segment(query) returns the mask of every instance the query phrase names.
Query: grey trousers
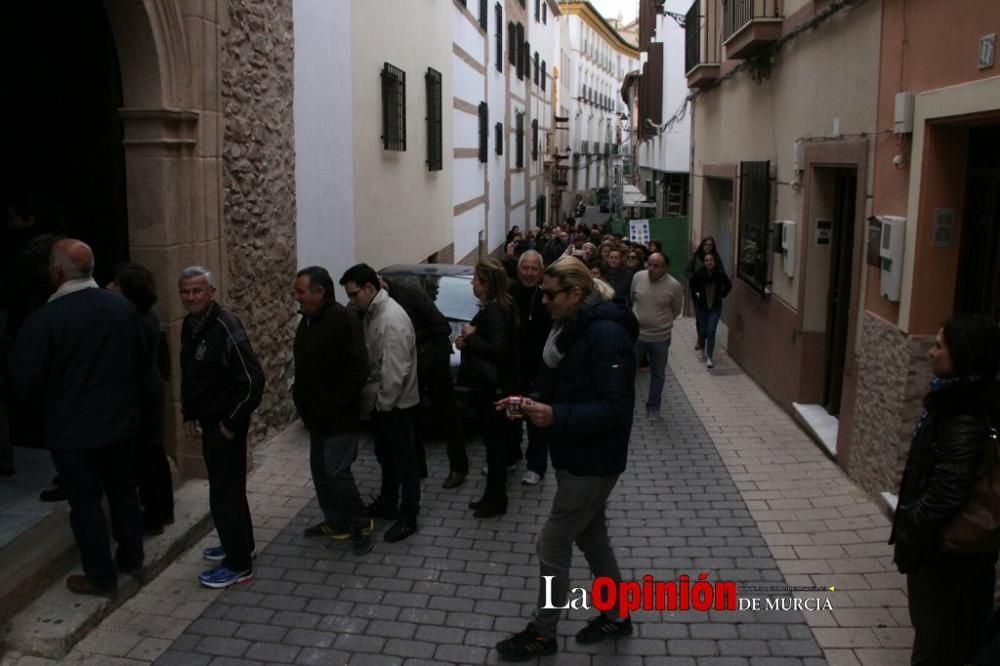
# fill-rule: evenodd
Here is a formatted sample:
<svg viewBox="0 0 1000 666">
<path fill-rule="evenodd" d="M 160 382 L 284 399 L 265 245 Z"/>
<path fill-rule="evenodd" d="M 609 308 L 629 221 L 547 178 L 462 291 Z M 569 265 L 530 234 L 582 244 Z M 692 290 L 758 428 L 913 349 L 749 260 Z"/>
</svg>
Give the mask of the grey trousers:
<svg viewBox="0 0 1000 666">
<path fill-rule="evenodd" d="M 362 528 L 368 526 L 368 517 L 366 508 L 360 498 L 351 467 L 357 456 L 358 448 L 358 432 L 338 435 L 324 436 L 310 434 L 310 466 L 318 501 L 326 523 L 332 527 L 341 528 Z"/>
<path fill-rule="evenodd" d="M 556 470 L 557 488 L 549 518 L 543 527 L 536 545 L 540 571 L 538 605 L 531 620 L 537 632 L 546 636 L 555 636 L 561 612 L 560 608 L 544 609 L 548 594 L 543 576 L 554 576 L 551 586 L 551 602 L 554 607 L 565 606 L 569 588 L 569 575 L 572 559 L 572 546 L 575 542 L 586 558 L 594 578 L 607 575 L 617 582 L 621 582 L 621 574 L 608 537 L 605 512 L 607 499 L 617 482 L 618 475 L 594 477 L 575 476 L 565 470 Z M 589 592 L 591 580 L 585 587 Z"/>
</svg>

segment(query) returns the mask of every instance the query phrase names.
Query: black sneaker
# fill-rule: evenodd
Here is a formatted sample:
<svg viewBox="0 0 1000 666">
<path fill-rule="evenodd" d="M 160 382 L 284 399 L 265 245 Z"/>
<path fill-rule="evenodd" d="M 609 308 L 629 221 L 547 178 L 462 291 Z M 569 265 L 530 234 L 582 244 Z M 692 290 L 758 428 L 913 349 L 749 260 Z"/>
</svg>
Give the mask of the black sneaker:
<svg viewBox="0 0 1000 666">
<path fill-rule="evenodd" d="M 399 520 L 388 529 L 383 538 L 387 543 L 392 543 L 404 540 L 413 534 L 417 532 L 417 527 L 415 523 L 407 522 L 403 520 Z"/>
<path fill-rule="evenodd" d="M 394 503 L 390 504 L 381 497 L 376 498 L 366 507 L 369 516 L 373 518 L 377 518 L 389 520 L 394 520 L 398 518 L 398 506 Z"/>
<path fill-rule="evenodd" d="M 347 526 L 333 527 L 327 535 L 330 539 L 340 541 L 348 540 L 353 538 L 353 532 L 351 528 Z M 370 536 L 374 530 L 374 524 L 372 519 L 368 519 L 367 523 L 361 530 L 365 536 Z"/>
<path fill-rule="evenodd" d="M 557 640 L 553 637 L 545 637 L 535 630 L 533 625 L 529 623 L 525 630 L 512 635 L 496 644 L 495 648 L 499 656 L 505 661 L 520 662 L 555 654 L 558 650 Z"/>
<path fill-rule="evenodd" d="M 582 629 L 576 635 L 575 639 L 578 644 L 594 644 L 609 638 L 617 638 L 623 636 L 630 636 L 633 630 L 630 617 L 620 621 L 612 620 L 602 613 L 594 618 Z"/>
<path fill-rule="evenodd" d="M 370 535 L 370 530 L 366 534 L 364 529 L 354 529 L 351 533 L 353 555 L 358 556 L 364 556 L 373 550 L 373 541 Z"/>
</svg>

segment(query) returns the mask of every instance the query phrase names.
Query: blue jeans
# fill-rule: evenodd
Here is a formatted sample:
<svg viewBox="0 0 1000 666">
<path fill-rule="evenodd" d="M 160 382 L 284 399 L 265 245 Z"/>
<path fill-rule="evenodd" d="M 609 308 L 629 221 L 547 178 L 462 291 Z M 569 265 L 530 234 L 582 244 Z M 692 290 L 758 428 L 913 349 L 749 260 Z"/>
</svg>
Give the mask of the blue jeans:
<svg viewBox="0 0 1000 666">
<path fill-rule="evenodd" d="M 650 375 L 650 382 L 646 406 L 647 410 L 659 410 L 661 403 L 661 398 L 665 380 L 665 370 L 667 363 L 669 346 L 671 341 L 667 340 L 657 342 L 647 342 L 640 340 L 635 343 L 636 368 L 640 365 L 642 358 L 648 355 Z"/>
<path fill-rule="evenodd" d="M 703 344 L 706 355 L 709 359 L 713 359 L 717 327 L 721 317 L 721 306 L 710 309 L 696 306 L 696 317 L 699 328 L 699 342 Z"/>
</svg>

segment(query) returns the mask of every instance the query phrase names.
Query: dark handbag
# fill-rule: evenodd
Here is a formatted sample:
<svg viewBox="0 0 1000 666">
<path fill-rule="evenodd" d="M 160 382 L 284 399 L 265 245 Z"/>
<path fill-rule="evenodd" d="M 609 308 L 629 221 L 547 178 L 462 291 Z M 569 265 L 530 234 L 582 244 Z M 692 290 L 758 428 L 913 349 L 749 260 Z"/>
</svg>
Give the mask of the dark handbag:
<svg viewBox="0 0 1000 666">
<path fill-rule="evenodd" d="M 496 364 L 491 360 L 464 350 L 461 357 L 457 384 L 471 388 L 491 388 L 498 386 L 498 369 Z"/>
<path fill-rule="evenodd" d="M 981 475 L 974 484 L 969 499 L 958 514 L 942 529 L 940 541 L 942 550 L 952 552 L 990 552 L 1000 549 L 1000 440 L 997 429 L 987 422 L 988 438 L 985 448 Z"/>
</svg>

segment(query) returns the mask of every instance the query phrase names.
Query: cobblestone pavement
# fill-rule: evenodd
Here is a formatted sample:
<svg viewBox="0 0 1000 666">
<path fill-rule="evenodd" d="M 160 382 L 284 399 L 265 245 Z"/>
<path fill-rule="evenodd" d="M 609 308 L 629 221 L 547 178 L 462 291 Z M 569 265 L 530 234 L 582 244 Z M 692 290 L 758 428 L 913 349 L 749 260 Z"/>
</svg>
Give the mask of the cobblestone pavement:
<svg viewBox="0 0 1000 666">
<path fill-rule="evenodd" d="M 560 626 L 560 654 L 543 661 L 561 664 L 906 664 L 911 633 L 906 620 L 903 578 L 893 572 L 885 540 L 889 523 L 877 507 L 755 385 L 720 354 L 716 373 L 710 373 L 693 357 L 693 322 L 683 319 L 676 325 L 662 419 L 650 422 L 641 409 L 649 375 L 640 373 L 638 407 L 628 468 L 608 503 L 610 528 L 625 578 L 669 580 L 707 570 L 715 581 L 824 589 L 794 593 L 798 598 L 829 600 L 832 610 L 802 613 L 793 611 L 636 612 L 634 637 L 592 646 L 577 646 L 571 637 L 594 611 L 569 611 Z M 551 475 L 534 488 L 520 485 L 521 466 L 510 481 L 510 513 L 499 519 L 476 521 L 465 505 L 480 494 L 485 481 L 477 472 L 484 459 L 481 443 L 469 442 L 474 472 L 464 486 L 447 492 L 439 486 L 448 469 L 442 446 L 429 447 L 431 478 L 425 482 L 419 533 L 399 544 L 378 543 L 364 559 L 351 556 L 349 543 L 324 543 L 301 537 L 302 529 L 320 519 L 310 488 L 304 432 L 294 428 L 255 453 L 257 468 L 249 483 L 259 548 L 255 581 L 220 592 L 197 587 L 195 575 L 208 565 L 199 559 L 205 539 L 108 618 L 74 649 L 66 661 L 100 664 L 206 664 L 247 663 L 351 664 L 496 663 L 491 646 L 507 633 L 522 629 L 535 603 L 537 576 L 534 539 L 546 516 L 555 485 Z M 369 445 L 365 445 L 355 469 L 363 494 L 377 487 L 378 471 Z M 574 552 L 573 585 L 590 586 L 582 556 Z M 740 597 L 773 600 L 791 595 L 743 590 Z M 24 656 L 17 666 L 49 662 Z"/>
</svg>

